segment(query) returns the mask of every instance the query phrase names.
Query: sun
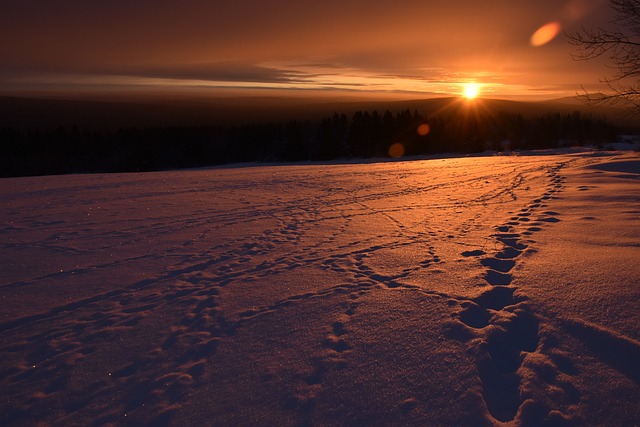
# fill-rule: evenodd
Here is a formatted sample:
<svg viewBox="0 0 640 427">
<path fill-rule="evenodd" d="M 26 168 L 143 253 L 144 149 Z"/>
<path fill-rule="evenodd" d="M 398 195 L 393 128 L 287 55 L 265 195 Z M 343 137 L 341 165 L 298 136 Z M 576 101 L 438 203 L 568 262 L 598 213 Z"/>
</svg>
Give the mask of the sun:
<svg viewBox="0 0 640 427">
<path fill-rule="evenodd" d="M 471 82 L 469 83 L 465 83 L 463 86 L 463 94 L 465 98 L 470 99 L 472 99 L 477 98 L 480 92 L 480 85 L 476 83 Z"/>
</svg>

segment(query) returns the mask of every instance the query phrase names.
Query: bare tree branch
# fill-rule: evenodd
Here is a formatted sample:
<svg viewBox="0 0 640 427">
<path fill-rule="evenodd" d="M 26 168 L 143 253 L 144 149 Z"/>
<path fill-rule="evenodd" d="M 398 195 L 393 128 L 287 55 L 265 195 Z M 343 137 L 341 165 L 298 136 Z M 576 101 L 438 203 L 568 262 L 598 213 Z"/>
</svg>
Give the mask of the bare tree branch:
<svg viewBox="0 0 640 427">
<path fill-rule="evenodd" d="M 590 94 L 585 90 L 584 98 L 588 103 L 597 105 L 610 104 L 616 104 L 624 101 L 634 112 L 640 114 L 640 0 L 609 0 L 610 6 L 616 13 L 616 17 L 612 23 L 614 30 L 602 28 L 594 29 L 583 29 L 579 32 L 566 34 L 570 44 L 576 47 L 577 52 L 571 56 L 576 60 L 585 61 L 604 56 L 610 61 L 610 67 L 615 70 L 612 76 L 602 80 L 611 90 L 611 94 Z"/>
</svg>

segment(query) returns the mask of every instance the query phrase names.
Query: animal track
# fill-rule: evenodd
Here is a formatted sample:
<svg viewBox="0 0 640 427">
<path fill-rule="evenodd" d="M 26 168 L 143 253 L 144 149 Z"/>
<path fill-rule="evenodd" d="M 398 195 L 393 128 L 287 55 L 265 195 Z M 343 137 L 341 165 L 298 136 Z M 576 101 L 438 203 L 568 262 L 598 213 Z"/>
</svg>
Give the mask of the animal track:
<svg viewBox="0 0 640 427">
<path fill-rule="evenodd" d="M 484 307 L 472 301 L 468 301 L 461 304 L 463 308 L 459 313 L 460 320 L 466 325 L 478 329 L 483 328 L 487 326 L 492 316 L 490 312 Z"/>
<path fill-rule="evenodd" d="M 497 257 L 495 258 L 486 258 L 481 261 L 482 265 L 493 270 L 505 273 L 509 272 L 515 265 L 515 260 L 511 259 L 502 259 Z"/>
<path fill-rule="evenodd" d="M 524 402 L 520 392 L 524 381 L 531 381 L 523 372 L 526 354 L 537 353 L 541 357 L 545 357 L 546 362 L 554 366 L 552 360 L 539 353 L 539 321 L 526 303 L 526 297 L 514 294 L 518 289 L 511 285 L 513 278 L 511 272 L 516 265 L 518 258 L 530 246 L 521 240 L 523 235 L 528 236 L 543 230 L 544 225 L 559 221 L 557 211 L 536 212 L 545 206 L 541 201 L 550 199 L 563 188 L 564 178 L 559 175 L 560 165 L 548 171 L 549 184 L 543 196 L 534 200 L 506 223 L 496 227 L 497 233 L 492 236 L 502 247 L 493 255 L 480 258 L 480 264 L 486 268 L 482 278 L 492 287 L 471 300 L 459 303 L 460 309 L 455 314 L 461 323 L 474 332 L 470 334 L 459 333 L 455 335 L 462 339 L 481 338 L 473 347 L 485 402 L 492 417 L 499 422 L 510 422 L 514 420 Z M 467 251 L 462 256 L 474 256 L 481 257 L 487 254 L 483 251 Z"/>
<path fill-rule="evenodd" d="M 486 252 L 482 250 L 474 250 L 472 251 L 468 251 L 462 252 L 461 256 L 462 255 L 465 257 L 474 257 L 481 256 L 486 254 Z"/>
<path fill-rule="evenodd" d="M 512 274 L 503 273 L 490 269 L 485 272 L 484 278 L 490 285 L 495 286 L 505 286 L 510 284 L 512 280 Z"/>
<path fill-rule="evenodd" d="M 301 384 L 302 389 L 298 391 L 295 398 L 291 400 L 285 405 L 286 409 L 299 411 L 302 417 L 306 420 L 306 424 L 310 423 L 310 417 L 312 412 L 315 407 L 315 400 L 318 393 L 322 386 L 323 379 L 328 372 L 332 370 L 340 370 L 345 369 L 348 365 L 346 357 L 352 350 L 351 346 L 348 342 L 346 338 L 348 331 L 347 324 L 349 321 L 350 317 L 354 315 L 359 303 L 358 299 L 363 295 L 367 293 L 366 291 L 355 292 L 350 294 L 350 300 L 344 303 L 346 309 L 343 315 L 331 325 L 330 330 L 325 337 L 321 345 L 327 350 L 313 361 L 314 367 L 311 373 L 304 377 L 304 384 Z"/>
<path fill-rule="evenodd" d="M 329 348 L 338 353 L 342 353 L 346 351 L 351 349 L 351 347 L 342 337 L 345 333 L 345 328 L 342 322 L 337 321 L 333 325 L 333 332 L 326 337 L 324 342 L 324 346 Z"/>
<path fill-rule="evenodd" d="M 520 256 L 533 248 L 529 237 L 563 218 L 544 202 L 557 197 L 565 184 L 556 167 L 549 171 L 543 192 L 526 185 L 529 174 L 537 181 L 545 169 L 519 161 L 513 163 L 520 173 L 509 170 L 464 172 L 456 177 L 435 173 L 422 180 L 423 166 L 411 180 L 397 180 L 385 170 L 361 180 L 355 175 L 335 178 L 356 183 L 353 187 L 332 185 L 300 175 L 288 182 L 274 172 L 263 178 L 240 181 L 229 178 L 224 187 L 203 179 L 193 180 L 177 199 L 162 199 L 165 194 L 140 191 L 144 199 L 160 200 L 157 212 L 135 212 L 141 219 L 127 218 L 127 210 L 104 224 L 88 223 L 69 233 L 69 223 L 56 231 L 56 221 L 19 225 L 24 228 L 54 228 L 48 247 L 71 254 L 80 266 L 72 271 L 50 271 L 8 279 L 0 286 L 20 292 L 41 281 L 74 281 L 86 274 L 86 283 L 97 289 L 21 315 L 5 316 L 0 331 L 11 334 L 2 353 L 4 383 L 24 393 L 6 406 L 18 414 L 54 414 L 42 419 L 43 424 L 76 424 L 78 414 L 97 425 L 124 423 L 147 425 L 169 425 L 173 415 L 185 410 L 206 380 L 213 381 L 205 386 L 212 391 L 220 371 L 228 368 L 215 364 L 243 338 L 245 331 L 277 318 L 293 306 L 302 306 L 322 297 L 337 303 L 338 314 L 321 313 L 320 326 L 296 350 L 313 352 L 292 375 L 294 398 L 277 396 L 293 420 L 310 423 L 312 414 L 340 369 L 348 376 L 360 349 L 351 318 L 359 313 L 364 295 L 375 288 L 400 296 L 410 289 L 451 301 L 460 337 L 474 347 L 483 396 L 494 419 L 509 421 L 522 408 L 527 356 L 540 351 L 537 319 L 516 287 Z M 486 282 L 478 289 L 461 282 L 459 289 L 482 290 L 472 300 L 451 298 L 448 281 L 439 278 L 458 275 L 457 266 L 478 266 Z M 402 414 L 423 414 L 422 399 L 399 399 Z M 114 214 L 123 205 L 139 206 L 128 198 L 128 184 L 112 196 L 120 203 L 111 207 Z M 505 203 L 511 211 L 488 237 L 486 228 Z M 557 354 L 551 361 L 568 372 L 576 371 L 570 360 Z M 275 383 L 280 374 L 275 368 L 266 373 L 256 372 L 257 378 Z M 114 272 L 115 289 L 95 283 Z M 100 242 L 94 256 L 114 259 L 92 265 L 94 241 Z M 305 184 L 301 191 L 290 191 L 294 185 Z M 432 342 L 419 342 L 427 348 Z"/>
<path fill-rule="evenodd" d="M 474 301 L 481 306 L 490 309 L 498 311 L 503 309 L 508 306 L 513 305 L 522 300 L 522 298 L 516 299 L 513 294 L 516 288 L 507 286 L 495 286 L 475 298 Z"/>
</svg>

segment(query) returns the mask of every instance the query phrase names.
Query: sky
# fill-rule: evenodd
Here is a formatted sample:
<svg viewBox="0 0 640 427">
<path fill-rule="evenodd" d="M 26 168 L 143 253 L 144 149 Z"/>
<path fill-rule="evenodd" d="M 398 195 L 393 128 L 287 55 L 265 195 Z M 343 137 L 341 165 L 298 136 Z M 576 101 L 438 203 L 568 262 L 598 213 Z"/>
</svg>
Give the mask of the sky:
<svg viewBox="0 0 640 427">
<path fill-rule="evenodd" d="M 410 98 L 458 95 L 467 81 L 480 84 L 481 96 L 497 98 L 552 98 L 575 95 L 584 89 L 595 91 L 603 89 L 599 81 L 611 73 L 601 61 L 583 62 L 571 59 L 576 48 L 568 44 L 564 32 L 607 25 L 612 16 L 606 0 L 449 0 L 443 1 L 413 0 L 374 2 L 367 0 L 237 0 L 231 1 L 173 0 L 3 0 L 0 21 L 0 95 L 50 95 L 71 97 L 89 94 L 171 94 L 215 96 L 288 94 L 292 96 L 368 96 Z M 546 24 L 550 34 L 533 35 Z"/>
</svg>

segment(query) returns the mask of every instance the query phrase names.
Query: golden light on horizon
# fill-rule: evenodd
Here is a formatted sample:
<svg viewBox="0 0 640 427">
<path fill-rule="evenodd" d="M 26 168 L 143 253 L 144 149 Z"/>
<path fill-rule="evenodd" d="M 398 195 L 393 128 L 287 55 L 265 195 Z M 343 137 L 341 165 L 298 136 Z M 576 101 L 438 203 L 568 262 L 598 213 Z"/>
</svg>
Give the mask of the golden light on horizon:
<svg viewBox="0 0 640 427">
<path fill-rule="evenodd" d="M 472 82 L 468 83 L 463 84 L 463 96 L 468 99 L 473 99 L 479 96 L 480 92 L 480 85 L 477 83 Z"/>
<path fill-rule="evenodd" d="M 544 25 L 534 32 L 530 39 L 531 46 L 538 47 L 542 46 L 550 42 L 558 35 L 561 30 L 561 24 L 556 21 L 555 22 L 551 22 Z"/>
</svg>

